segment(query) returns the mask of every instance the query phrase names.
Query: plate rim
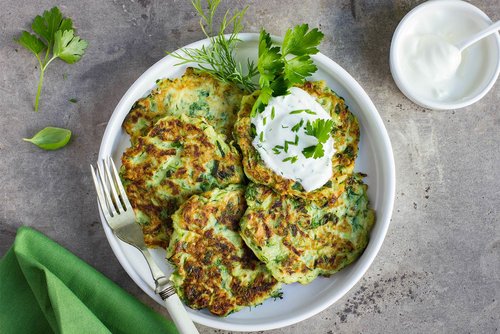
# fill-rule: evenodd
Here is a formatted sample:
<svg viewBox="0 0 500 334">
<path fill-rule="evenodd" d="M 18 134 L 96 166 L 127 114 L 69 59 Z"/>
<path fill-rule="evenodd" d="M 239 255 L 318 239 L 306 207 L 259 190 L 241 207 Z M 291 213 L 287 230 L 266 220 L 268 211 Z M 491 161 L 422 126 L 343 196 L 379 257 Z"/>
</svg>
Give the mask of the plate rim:
<svg viewBox="0 0 500 334">
<path fill-rule="evenodd" d="M 396 181 L 394 156 L 390 139 L 381 117 L 372 101 L 358 82 L 344 69 L 334 61 L 322 53 L 311 56 L 315 62 L 329 69 L 342 79 L 342 86 L 355 93 L 357 98 L 369 113 L 364 113 L 374 124 L 381 135 L 383 151 L 387 156 L 381 160 L 386 162 L 387 168 L 385 172 L 388 191 L 381 209 L 385 215 L 382 223 L 377 213 L 377 224 L 382 224 L 382 229 L 376 238 L 371 237 L 367 247 L 371 248 L 370 253 L 365 252 L 357 261 L 361 263 L 348 283 L 331 298 L 308 309 L 293 318 L 257 324 L 244 324 L 226 323 L 200 316 L 196 312 L 185 306 L 191 318 L 197 323 L 217 329 L 237 331 L 258 331 L 276 329 L 292 325 L 307 319 L 319 313 L 332 305 L 345 295 L 364 275 L 373 262 L 379 251 L 386 236 L 393 210 L 395 195 L 395 187 Z M 157 72 L 157 68 L 174 66 L 179 61 L 170 55 L 166 55 L 151 66 L 139 76 L 123 95 L 113 111 L 102 138 L 98 156 L 99 161 L 111 152 L 115 138 L 110 135 L 116 132 L 116 128 L 121 129 L 122 122 L 121 118 L 125 108 L 130 109 L 130 100 L 135 91 L 147 83 L 147 77 Z M 99 207 L 100 217 L 108 242 L 120 264 L 137 286 L 157 302 L 163 306 L 163 302 L 140 276 L 122 250 L 123 243 L 117 239 L 107 225 L 102 212 Z M 258 41 L 259 33 L 240 33 L 238 36 L 242 43 Z M 198 48 L 209 43 L 209 39 L 203 39 L 189 44 L 177 50 L 178 51 L 184 48 Z M 272 36 L 272 40 L 280 42 L 283 38 Z"/>
</svg>

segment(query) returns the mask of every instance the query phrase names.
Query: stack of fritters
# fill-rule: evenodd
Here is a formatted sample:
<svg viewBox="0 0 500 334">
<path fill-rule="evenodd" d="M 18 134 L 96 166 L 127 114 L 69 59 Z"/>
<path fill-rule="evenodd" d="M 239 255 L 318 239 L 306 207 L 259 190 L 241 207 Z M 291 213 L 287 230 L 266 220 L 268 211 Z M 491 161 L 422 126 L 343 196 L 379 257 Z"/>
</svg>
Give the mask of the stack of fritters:
<svg viewBox="0 0 500 334">
<path fill-rule="evenodd" d="M 131 138 L 132 146 L 123 153 L 121 175 L 129 199 L 136 212 L 137 221 L 143 228 L 147 245 L 166 248 L 169 261 L 176 267 L 171 278 L 180 297 L 193 309 L 206 308 L 216 315 L 225 316 L 246 306 L 257 305 L 270 296 L 279 296 L 280 284 L 294 282 L 309 283 L 319 275 L 330 275 L 355 260 L 366 247 L 369 232 L 374 220 L 373 210 L 369 209 L 366 188 L 360 174 L 352 174 L 358 150 L 359 130 L 357 120 L 348 110 L 343 100 L 321 82 L 308 82 L 300 87 L 313 96 L 331 116 L 334 122 L 333 134 L 336 152 L 333 158 L 333 176 L 323 187 L 307 193 L 299 183 L 282 177 L 267 167 L 252 144 L 253 136 L 250 111 L 259 92 L 246 96 L 236 86 L 220 82 L 208 74 L 189 68 L 181 78 L 159 80 L 151 94 L 135 103 L 122 125 Z M 233 134 L 238 146 L 233 145 Z"/>
<path fill-rule="evenodd" d="M 132 145 L 123 155 L 121 174 L 129 199 L 136 212 L 138 223 L 142 225 L 146 243 L 150 246 L 167 247 L 172 230 L 170 217 L 182 202 L 194 194 L 229 184 L 242 182 L 243 176 L 241 165 L 241 158 L 229 140 L 232 136 L 231 131 L 240 106 L 242 91 L 234 85 L 222 83 L 207 73 L 189 67 L 183 76 L 174 80 L 166 79 L 158 80 L 156 88 L 147 96 L 137 101 L 125 119 L 123 127 L 130 136 Z"/>
<path fill-rule="evenodd" d="M 307 284 L 319 275 L 329 275 L 339 270 L 355 260 L 360 256 L 368 242 L 368 235 L 374 222 L 374 212 L 369 208 L 365 185 L 360 174 L 353 174 L 354 166 L 358 151 L 359 129 L 357 119 L 348 109 L 343 100 L 327 87 L 324 81 L 306 83 L 298 87 L 309 93 L 330 115 L 334 123 L 332 134 L 334 141 L 335 152 L 332 158 L 333 176 L 324 186 L 307 193 L 299 182 L 284 178 L 269 168 L 262 159 L 252 143 L 256 132 L 252 130 L 250 112 L 259 92 L 243 97 L 241 108 L 235 126 L 234 134 L 243 155 L 243 165 L 246 176 L 252 181 L 246 190 L 247 209 L 241 221 L 241 235 L 247 244 L 267 267 L 278 281 L 286 283 L 298 282 Z"/>
<path fill-rule="evenodd" d="M 241 185 L 231 185 L 223 189 L 217 189 L 198 195 L 193 196 L 183 204 L 173 216 L 174 231 L 166 257 L 178 268 L 171 277 L 179 295 L 189 306 L 196 309 L 207 308 L 211 312 L 220 316 L 225 316 L 246 306 L 252 306 L 260 303 L 277 292 L 280 286 L 278 282 L 245 244 L 239 233 L 239 222 L 246 209 L 245 195 L 245 187 Z"/>
<path fill-rule="evenodd" d="M 169 237 L 172 232 L 170 217 L 184 201 L 194 194 L 198 194 L 216 187 L 224 187 L 230 184 L 240 183 L 244 181 L 240 155 L 236 149 L 225 141 L 225 136 L 215 132 L 214 128 L 202 118 L 193 118 L 182 115 L 180 116 L 166 116 L 157 121 L 147 135 L 138 138 L 136 144 L 125 151 L 122 158 L 121 176 L 129 199 L 136 212 L 137 221 L 143 228 L 146 243 L 151 246 L 155 245 L 164 247 L 168 246 Z"/>
</svg>

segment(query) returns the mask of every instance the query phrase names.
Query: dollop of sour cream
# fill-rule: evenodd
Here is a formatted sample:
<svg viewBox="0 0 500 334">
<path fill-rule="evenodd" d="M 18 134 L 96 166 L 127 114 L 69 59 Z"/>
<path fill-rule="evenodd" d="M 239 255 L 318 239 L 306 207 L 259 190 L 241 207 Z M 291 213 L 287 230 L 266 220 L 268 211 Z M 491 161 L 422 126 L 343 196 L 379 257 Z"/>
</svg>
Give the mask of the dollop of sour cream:
<svg viewBox="0 0 500 334">
<path fill-rule="evenodd" d="M 463 55 L 455 45 L 445 36 L 429 33 L 418 33 L 416 32 L 404 38 L 399 51 L 399 56 L 401 60 L 401 77 L 412 90 L 419 97 L 432 100 L 443 101 L 450 99 L 454 96 L 463 94 L 466 87 L 470 84 L 472 76 L 464 76 L 464 71 L 470 68 L 471 61 L 464 61 Z"/>
<path fill-rule="evenodd" d="M 332 157 L 335 152 L 334 143 L 332 136 L 323 144 L 324 154 L 321 158 L 306 158 L 302 152 L 306 148 L 318 144 L 318 138 L 307 134 L 305 129 L 307 122 L 313 122 L 318 119 L 331 120 L 330 116 L 312 96 L 302 89 L 294 87 L 289 89 L 288 95 L 271 98 L 265 109 L 252 118 L 252 122 L 256 130 L 256 135 L 252 143 L 267 166 L 276 173 L 286 178 L 299 182 L 303 187 L 308 192 L 323 186 L 332 176 Z M 285 140 L 287 143 L 287 152 L 279 147 L 285 147 Z"/>
<path fill-rule="evenodd" d="M 412 49 L 411 47 L 408 57 L 410 58 L 410 62 L 415 66 L 416 70 L 423 74 L 428 79 L 434 81 L 442 81 L 451 78 L 456 72 L 461 62 L 461 53 L 458 48 L 443 38 L 437 35 L 425 34 L 426 35 L 415 36 L 412 42 L 416 44 Z"/>
</svg>

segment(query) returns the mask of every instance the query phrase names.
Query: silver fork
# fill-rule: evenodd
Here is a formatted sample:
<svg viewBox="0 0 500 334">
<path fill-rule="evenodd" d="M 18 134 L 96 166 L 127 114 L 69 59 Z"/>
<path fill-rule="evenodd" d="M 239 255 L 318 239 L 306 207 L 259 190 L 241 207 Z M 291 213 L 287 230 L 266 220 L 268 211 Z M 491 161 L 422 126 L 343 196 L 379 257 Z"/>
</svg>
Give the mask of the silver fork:
<svg viewBox="0 0 500 334">
<path fill-rule="evenodd" d="M 155 263 L 145 244 L 141 227 L 135 221 L 135 215 L 132 207 L 127 197 L 120 179 L 115 165 L 111 157 L 108 157 L 98 164 L 96 169 L 91 165 L 92 174 L 97 193 L 99 205 L 106 220 L 108 225 L 116 236 L 121 240 L 137 248 L 144 256 L 148 264 L 156 286 L 155 292 L 161 296 L 165 303 L 166 307 L 178 330 L 182 334 L 198 333 L 198 332 L 175 291 L 175 289 L 170 281 Z"/>
</svg>

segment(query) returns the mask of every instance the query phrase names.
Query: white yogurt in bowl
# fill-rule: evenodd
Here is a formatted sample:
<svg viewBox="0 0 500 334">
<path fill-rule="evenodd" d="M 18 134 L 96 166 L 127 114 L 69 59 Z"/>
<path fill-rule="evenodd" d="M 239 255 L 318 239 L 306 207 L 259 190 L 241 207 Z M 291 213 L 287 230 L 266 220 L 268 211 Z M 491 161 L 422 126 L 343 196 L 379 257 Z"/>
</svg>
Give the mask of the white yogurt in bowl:
<svg viewBox="0 0 500 334">
<path fill-rule="evenodd" d="M 398 87 L 410 100 L 422 106 L 433 109 L 454 109 L 464 107 L 477 101 L 489 91 L 497 79 L 500 69 L 500 39 L 498 33 L 492 35 L 467 48 L 461 53 L 455 48 L 449 45 L 456 45 L 491 24 L 491 20 L 482 11 L 470 4 L 462 1 L 438 0 L 424 3 L 408 13 L 399 24 L 394 34 L 391 46 L 390 59 L 391 72 Z"/>
</svg>

